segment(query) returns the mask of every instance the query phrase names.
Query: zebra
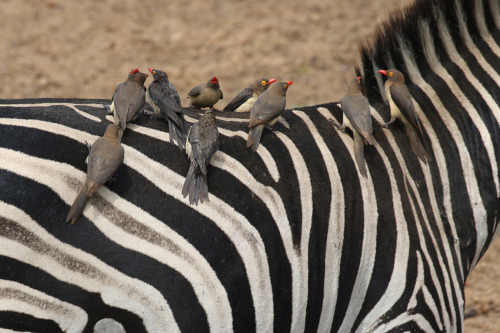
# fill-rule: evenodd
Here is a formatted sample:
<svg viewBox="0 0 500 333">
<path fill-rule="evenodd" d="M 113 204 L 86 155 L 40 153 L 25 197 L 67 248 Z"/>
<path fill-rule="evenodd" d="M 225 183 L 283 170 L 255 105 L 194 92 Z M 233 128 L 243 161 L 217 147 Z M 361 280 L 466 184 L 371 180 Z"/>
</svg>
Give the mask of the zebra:
<svg viewBox="0 0 500 333">
<path fill-rule="evenodd" d="M 94 142 L 112 120 L 102 106 L 107 100 L 48 99 L 0 100 L 0 327 L 6 331 L 73 332 L 113 329 L 117 332 L 238 331 L 275 331 L 310 332 L 463 331 L 464 282 L 499 230 L 500 206 L 498 160 L 500 156 L 500 7 L 498 0 L 450 1 L 420 0 L 381 29 L 373 44 L 362 49 L 362 62 L 355 71 L 361 75 L 373 118 L 382 124 L 390 116 L 378 68 L 398 68 L 405 74 L 433 161 L 425 165 L 413 154 L 402 127 L 395 123 L 389 130 L 374 126 L 374 145 L 365 148 L 367 178 L 357 172 L 350 133 L 335 132 L 327 119 L 341 120 L 343 113 L 336 102 L 286 110 L 283 115 L 291 129 L 278 123 L 254 154 L 245 147 L 248 124 L 247 114 L 219 112 L 220 151 L 213 158 L 208 177 L 211 201 L 192 207 L 180 191 L 189 166 L 186 155 L 170 144 L 165 122 L 142 117 L 128 127 L 122 141 L 125 151 L 124 165 L 117 171 L 117 180 L 99 189 L 75 226 L 63 221 L 85 177 L 86 142 Z M 200 111 L 185 109 L 186 120 L 192 124 L 200 117 Z"/>
</svg>

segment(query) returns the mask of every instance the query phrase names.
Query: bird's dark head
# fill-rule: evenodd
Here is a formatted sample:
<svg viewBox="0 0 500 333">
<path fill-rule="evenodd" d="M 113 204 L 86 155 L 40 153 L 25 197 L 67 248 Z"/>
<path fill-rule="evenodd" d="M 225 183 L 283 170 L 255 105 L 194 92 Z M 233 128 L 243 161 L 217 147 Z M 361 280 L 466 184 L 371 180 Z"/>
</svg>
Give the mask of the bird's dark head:
<svg viewBox="0 0 500 333">
<path fill-rule="evenodd" d="M 128 77 L 128 81 L 131 81 L 136 82 L 141 85 L 144 85 L 145 81 L 148 76 L 147 74 L 140 72 L 137 68 L 130 71 Z"/>
<path fill-rule="evenodd" d="M 158 80 L 156 81 L 163 80 L 168 80 L 168 76 L 167 73 L 161 70 L 150 68 L 147 69 L 152 73 L 154 80 Z"/>
<path fill-rule="evenodd" d="M 378 72 L 386 76 L 388 81 L 393 82 L 404 83 L 405 79 L 404 80 L 404 75 L 399 71 L 395 69 L 389 69 L 385 70 L 379 70 Z"/>
<path fill-rule="evenodd" d="M 275 80 L 277 79 L 271 79 L 261 78 L 256 80 L 248 87 L 254 91 L 262 92 L 268 89 L 269 85 L 277 81 Z"/>
</svg>

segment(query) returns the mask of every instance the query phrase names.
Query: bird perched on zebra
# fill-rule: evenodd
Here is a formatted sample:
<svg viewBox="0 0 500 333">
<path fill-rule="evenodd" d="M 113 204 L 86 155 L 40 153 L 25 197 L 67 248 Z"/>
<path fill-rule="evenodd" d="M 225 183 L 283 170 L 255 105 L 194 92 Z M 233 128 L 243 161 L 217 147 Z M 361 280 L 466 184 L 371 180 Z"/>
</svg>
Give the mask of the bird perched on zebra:
<svg viewBox="0 0 500 333">
<path fill-rule="evenodd" d="M 145 81 L 148 76 L 147 74 L 140 72 L 137 68 L 130 71 L 127 80 L 117 86 L 113 95 L 111 105 L 108 111 L 114 115 L 114 124 L 119 127 L 118 140 L 121 141 L 126 126 L 130 121 L 135 120 L 145 103 L 145 89 L 144 85 Z"/>
<path fill-rule="evenodd" d="M 188 96 L 190 103 L 190 107 L 200 109 L 206 107 L 212 108 L 220 99 L 223 99 L 223 94 L 220 88 L 218 79 L 214 76 L 207 82 L 196 86 L 189 91 Z"/>
<path fill-rule="evenodd" d="M 395 69 L 388 69 L 386 70 L 379 70 L 379 72 L 387 77 L 384 87 L 389 103 L 391 118 L 389 122 L 382 125 L 383 127 L 387 127 L 397 119 L 404 125 L 405 131 L 410 141 L 413 152 L 425 163 L 432 160 L 430 156 L 425 149 L 422 142 L 422 130 L 418 116 L 414 107 L 410 93 L 405 83 L 405 78 L 402 72 Z"/>
<path fill-rule="evenodd" d="M 361 85 L 361 77 L 357 77 L 349 83 L 346 95 L 341 99 L 341 106 L 343 113 L 343 122 L 341 126 L 331 118 L 330 122 L 339 129 L 344 131 L 346 127 L 350 128 L 352 130 L 354 139 L 354 151 L 356 162 L 361 173 L 365 177 L 367 176 L 367 172 L 365 164 L 364 151 L 364 145 L 367 144 L 373 145 L 373 139 L 372 135 L 373 129 L 369 103 L 366 97 L 362 94 Z"/>
<path fill-rule="evenodd" d="M 110 124 L 106 129 L 104 135 L 96 140 L 91 146 L 87 166 L 87 178 L 71 207 L 65 222 L 71 222 L 73 224 L 79 219 L 89 199 L 95 192 L 101 186 L 110 179 L 123 162 L 124 156 L 124 149 L 118 137 L 119 133 L 119 128 L 114 124 Z"/>
<path fill-rule="evenodd" d="M 168 75 L 163 71 L 151 68 L 147 69 L 153 74 L 153 80 L 148 87 L 146 94 L 146 99 L 149 105 L 152 107 L 156 114 L 164 116 L 169 128 L 170 143 L 174 144 L 176 143 L 181 150 L 183 150 L 186 142 L 187 134 L 189 127 L 185 120 L 181 101 L 176 89 L 173 84 L 169 81 Z"/>
<path fill-rule="evenodd" d="M 227 104 L 223 110 L 224 111 L 245 112 L 249 112 L 256 100 L 262 93 L 268 89 L 269 85 L 276 81 L 274 78 L 269 80 L 265 78 L 261 78 L 256 80 L 246 88 L 244 89 L 237 95 Z"/>
<path fill-rule="evenodd" d="M 190 204 L 198 205 L 198 201 L 202 203 L 209 200 L 208 194 L 207 171 L 207 167 L 219 147 L 219 133 L 216 124 L 216 112 L 212 107 L 194 124 L 190 128 L 186 145 L 186 152 L 190 161 L 190 167 L 185 180 L 182 190 L 182 194 L 185 198 L 189 193 L 189 200 Z"/>
<path fill-rule="evenodd" d="M 271 127 L 277 122 L 284 110 L 286 105 L 286 94 L 289 87 L 294 81 L 289 81 L 287 82 L 279 82 L 272 86 L 267 90 L 261 94 L 259 98 L 255 102 L 250 112 L 250 116 L 249 127 L 250 129 L 247 140 L 247 147 L 252 147 L 253 151 L 257 150 L 260 143 L 262 132 L 265 126 Z"/>
</svg>

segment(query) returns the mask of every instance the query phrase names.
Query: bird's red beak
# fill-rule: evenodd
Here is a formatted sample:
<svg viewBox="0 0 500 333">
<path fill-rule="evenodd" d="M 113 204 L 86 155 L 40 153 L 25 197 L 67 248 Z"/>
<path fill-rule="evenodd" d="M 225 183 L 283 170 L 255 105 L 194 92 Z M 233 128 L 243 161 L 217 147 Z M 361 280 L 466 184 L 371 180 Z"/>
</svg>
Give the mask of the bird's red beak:
<svg viewBox="0 0 500 333">
<path fill-rule="evenodd" d="M 287 82 L 288 86 L 289 86 L 293 84 L 293 81 L 289 81 Z"/>
<path fill-rule="evenodd" d="M 218 81 L 218 79 L 214 76 L 211 81 L 212 84 L 216 84 Z"/>
<path fill-rule="evenodd" d="M 139 71 L 137 67 L 136 69 L 133 70 L 133 74 L 137 73 Z"/>
<path fill-rule="evenodd" d="M 386 70 L 379 70 L 378 72 L 386 76 L 387 76 L 387 74 Z"/>
<path fill-rule="evenodd" d="M 152 74 L 153 70 L 152 68 L 148 68 L 148 69 Z"/>
<path fill-rule="evenodd" d="M 272 84 L 272 83 L 276 82 L 276 79 L 271 79 L 268 81 L 268 85 Z"/>
</svg>

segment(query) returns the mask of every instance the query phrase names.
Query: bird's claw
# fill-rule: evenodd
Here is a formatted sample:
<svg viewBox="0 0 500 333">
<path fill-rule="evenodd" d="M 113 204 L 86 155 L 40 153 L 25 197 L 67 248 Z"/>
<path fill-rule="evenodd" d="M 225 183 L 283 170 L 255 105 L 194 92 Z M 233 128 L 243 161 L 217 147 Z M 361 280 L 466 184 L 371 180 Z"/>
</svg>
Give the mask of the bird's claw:
<svg viewBox="0 0 500 333">
<path fill-rule="evenodd" d="M 329 121 L 330 123 L 338 129 L 344 131 L 344 128 L 334 120 L 330 118 Z"/>
<path fill-rule="evenodd" d="M 109 105 L 104 104 L 102 105 L 109 115 L 112 115 L 113 113 Z"/>
</svg>

